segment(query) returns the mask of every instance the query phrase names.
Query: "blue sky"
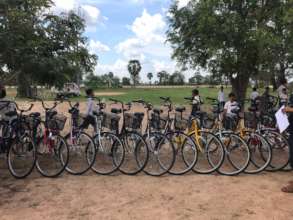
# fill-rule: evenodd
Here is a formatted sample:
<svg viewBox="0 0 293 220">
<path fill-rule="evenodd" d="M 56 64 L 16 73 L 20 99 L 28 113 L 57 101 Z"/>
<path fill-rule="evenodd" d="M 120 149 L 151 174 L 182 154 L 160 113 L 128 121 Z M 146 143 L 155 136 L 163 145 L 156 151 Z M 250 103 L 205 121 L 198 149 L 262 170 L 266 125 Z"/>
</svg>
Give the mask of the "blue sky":
<svg viewBox="0 0 293 220">
<path fill-rule="evenodd" d="M 165 70 L 171 73 L 180 68 L 171 58 L 172 51 L 169 45 L 165 43 L 166 39 L 165 33 L 168 25 L 166 19 L 168 9 L 173 2 L 176 1 L 179 7 L 183 7 L 187 4 L 189 0 L 54 0 L 55 5 L 52 10 L 56 13 L 72 10 L 77 10 L 86 21 L 87 26 L 85 35 L 89 38 L 89 48 L 91 52 L 97 54 L 99 58 L 98 64 L 96 68 L 96 74 L 103 74 L 111 71 L 120 78 L 124 76 L 129 76 L 127 69 L 127 64 L 130 59 L 139 59 L 142 64 L 141 80 L 146 81 L 146 73 L 153 72 L 155 76 L 158 71 Z M 192 75 L 192 71 L 187 71 L 186 78 Z"/>
</svg>

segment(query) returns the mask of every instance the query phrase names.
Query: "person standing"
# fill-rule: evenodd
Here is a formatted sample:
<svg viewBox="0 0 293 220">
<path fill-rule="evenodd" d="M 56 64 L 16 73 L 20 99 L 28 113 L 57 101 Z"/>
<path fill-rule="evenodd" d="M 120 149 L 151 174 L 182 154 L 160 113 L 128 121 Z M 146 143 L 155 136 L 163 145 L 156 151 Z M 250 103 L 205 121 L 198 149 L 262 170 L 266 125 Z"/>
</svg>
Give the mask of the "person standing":
<svg viewBox="0 0 293 220">
<path fill-rule="evenodd" d="M 225 103 L 225 98 L 224 87 L 222 86 L 221 85 L 220 90 L 218 93 L 218 98 L 217 98 L 220 105 L 221 109 L 224 107 Z"/>
<path fill-rule="evenodd" d="M 293 106 L 293 94 L 292 96 L 291 94 L 289 104 L 290 102 L 290 107 L 286 107 L 283 109 L 283 113 L 289 113 L 289 122 L 290 124 L 287 131 L 288 131 L 289 135 L 288 141 L 289 147 L 289 164 L 292 169 L 293 167 Z M 291 181 L 290 181 L 288 185 L 282 188 L 281 190 L 286 193 L 293 193 L 293 180 Z"/>
</svg>

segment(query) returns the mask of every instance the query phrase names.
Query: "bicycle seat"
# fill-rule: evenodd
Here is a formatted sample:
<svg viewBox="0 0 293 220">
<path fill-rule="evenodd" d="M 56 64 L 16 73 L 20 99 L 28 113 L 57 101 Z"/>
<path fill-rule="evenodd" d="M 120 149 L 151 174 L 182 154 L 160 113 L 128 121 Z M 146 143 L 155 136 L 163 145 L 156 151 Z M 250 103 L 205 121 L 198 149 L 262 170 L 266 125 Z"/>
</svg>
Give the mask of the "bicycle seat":
<svg viewBox="0 0 293 220">
<path fill-rule="evenodd" d="M 38 112 L 34 112 L 34 113 L 29 114 L 30 117 L 37 118 L 41 116 L 42 115 Z"/>
<path fill-rule="evenodd" d="M 185 111 L 187 109 L 184 107 L 178 107 L 175 109 L 176 111 L 181 113 Z"/>
<path fill-rule="evenodd" d="M 15 111 L 11 111 L 4 114 L 7 115 L 5 116 L 12 117 L 17 115 L 17 112 Z"/>
<path fill-rule="evenodd" d="M 123 112 L 122 111 L 121 109 L 113 108 L 112 107 L 111 112 L 115 114 L 119 114 Z"/>
</svg>

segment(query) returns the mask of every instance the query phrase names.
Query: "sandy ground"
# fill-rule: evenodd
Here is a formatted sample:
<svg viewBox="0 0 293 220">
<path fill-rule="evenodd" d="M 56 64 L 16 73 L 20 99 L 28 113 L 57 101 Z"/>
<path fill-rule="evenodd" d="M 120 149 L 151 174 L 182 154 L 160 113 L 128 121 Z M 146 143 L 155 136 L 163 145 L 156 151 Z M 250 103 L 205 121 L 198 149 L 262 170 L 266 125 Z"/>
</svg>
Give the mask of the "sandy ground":
<svg viewBox="0 0 293 220">
<path fill-rule="evenodd" d="M 40 176 L 36 171 L 25 180 L 16 180 L 10 176 L 7 170 L 4 157 L 0 157 L 0 219 L 38 219 L 112 219 L 153 219 L 209 219 L 213 220 L 258 219 L 286 220 L 293 219 L 293 196 L 281 192 L 280 188 L 293 178 L 292 172 L 266 173 L 255 175 L 241 175 L 237 177 L 227 177 L 216 175 L 198 175 L 191 173 L 184 176 L 168 176 L 157 178 L 147 176 L 143 174 L 134 177 L 124 176 L 118 173 L 113 176 L 98 176 L 90 172 L 82 176 L 72 176 L 65 174 L 55 179 L 47 179 Z M 66 114 L 68 108 L 65 104 L 58 109 Z M 36 109 L 40 109 L 40 105 L 36 105 Z"/>
<path fill-rule="evenodd" d="M 265 173 L 254 176 L 225 177 L 216 175 L 202 176 L 193 174 L 182 176 L 169 176 L 157 178 L 141 175 L 133 177 L 120 175 L 114 176 L 96 176 L 90 172 L 83 176 L 70 176 L 65 174 L 57 179 L 45 179 L 35 173 L 25 180 L 15 180 L 1 169 L 0 193 L 1 197 L 0 208 L 0 219 L 110 219 L 211 219 L 215 220 L 256 219 L 264 219 L 287 220 L 293 218 L 293 212 L 292 208 L 293 196 L 281 192 L 280 187 L 293 177 L 291 173 Z"/>
</svg>

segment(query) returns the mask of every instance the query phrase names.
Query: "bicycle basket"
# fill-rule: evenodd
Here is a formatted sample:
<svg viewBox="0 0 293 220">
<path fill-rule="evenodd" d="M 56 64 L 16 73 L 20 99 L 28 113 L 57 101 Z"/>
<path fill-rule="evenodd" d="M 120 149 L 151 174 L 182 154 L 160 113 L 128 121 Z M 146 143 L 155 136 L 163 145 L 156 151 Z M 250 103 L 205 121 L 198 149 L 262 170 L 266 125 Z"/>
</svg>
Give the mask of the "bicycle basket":
<svg viewBox="0 0 293 220">
<path fill-rule="evenodd" d="M 31 130 L 35 128 L 38 124 L 40 122 L 40 118 L 38 118 L 30 116 L 24 116 L 24 122 L 26 126 L 26 129 Z"/>
<path fill-rule="evenodd" d="M 61 114 L 56 114 L 58 115 L 53 116 L 53 118 L 48 121 L 48 128 L 52 130 L 56 130 L 61 131 L 64 129 L 67 118 L 67 117 Z"/>
<path fill-rule="evenodd" d="M 151 128 L 158 130 L 160 130 L 165 128 L 168 120 L 168 117 L 166 116 L 162 116 L 159 114 L 154 112 L 151 114 L 151 118 L 150 123 Z"/>
<path fill-rule="evenodd" d="M 227 130 L 232 130 L 232 131 L 236 130 L 237 126 L 237 116 L 226 116 L 224 119 L 223 123 L 223 127 Z"/>
<path fill-rule="evenodd" d="M 183 118 L 181 115 L 181 113 L 176 113 L 175 116 L 175 129 L 178 130 L 183 131 L 187 129 L 189 125 L 188 119 Z"/>
<path fill-rule="evenodd" d="M 141 127 L 144 116 L 144 113 L 125 113 L 124 117 L 125 123 L 125 127 L 127 128 L 136 129 L 140 129 Z"/>
<path fill-rule="evenodd" d="M 120 115 L 119 117 L 118 115 L 113 113 L 109 113 L 103 112 L 102 127 L 104 127 L 110 129 L 112 131 L 117 131 L 119 128 Z"/>
<path fill-rule="evenodd" d="M 244 124 L 246 128 L 256 129 L 257 125 L 257 120 L 254 113 L 252 112 L 244 112 Z"/>
<path fill-rule="evenodd" d="M 215 121 L 215 115 L 213 114 L 207 114 L 203 119 L 203 128 L 208 129 L 212 129 L 214 127 Z"/>
</svg>

